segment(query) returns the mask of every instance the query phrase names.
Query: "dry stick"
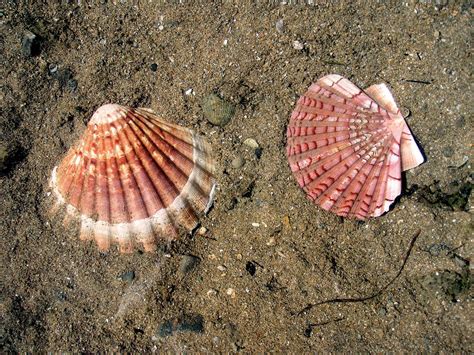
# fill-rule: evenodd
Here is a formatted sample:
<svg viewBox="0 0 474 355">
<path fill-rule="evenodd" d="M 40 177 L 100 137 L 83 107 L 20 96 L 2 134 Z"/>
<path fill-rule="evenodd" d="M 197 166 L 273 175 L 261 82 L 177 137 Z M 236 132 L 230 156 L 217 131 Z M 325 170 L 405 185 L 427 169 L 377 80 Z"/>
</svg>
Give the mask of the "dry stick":
<svg viewBox="0 0 474 355">
<path fill-rule="evenodd" d="M 318 303 L 312 304 L 308 304 L 307 306 L 297 313 L 298 316 L 314 307 L 319 306 L 324 304 L 343 303 L 348 303 L 363 302 L 374 298 L 378 296 L 388 288 L 400 275 L 404 269 L 415 243 L 417 239 L 421 232 L 419 229 L 415 234 L 411 241 L 409 246 L 405 257 L 401 267 L 398 272 L 391 281 L 390 281 L 383 287 L 378 291 L 372 295 L 360 298 L 337 298 L 323 301 Z"/>
</svg>

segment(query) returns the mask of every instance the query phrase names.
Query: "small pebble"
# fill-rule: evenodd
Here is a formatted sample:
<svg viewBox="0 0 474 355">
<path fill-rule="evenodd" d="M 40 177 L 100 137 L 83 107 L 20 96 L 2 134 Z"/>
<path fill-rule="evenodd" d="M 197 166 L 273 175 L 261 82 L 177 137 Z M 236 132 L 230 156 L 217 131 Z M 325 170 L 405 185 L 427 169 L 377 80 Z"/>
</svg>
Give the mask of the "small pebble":
<svg viewBox="0 0 474 355">
<path fill-rule="evenodd" d="M 154 72 L 156 72 L 158 68 L 158 65 L 156 63 L 152 63 L 150 66 L 150 70 Z"/>
<path fill-rule="evenodd" d="M 294 41 L 293 42 L 293 48 L 297 50 L 303 50 L 304 46 L 300 41 L 296 40 Z"/>
<path fill-rule="evenodd" d="M 228 288 L 226 292 L 226 294 L 232 298 L 235 298 L 236 297 L 236 293 L 235 289 L 231 288 Z"/>
<path fill-rule="evenodd" d="M 272 246 L 276 245 L 276 239 L 274 237 L 270 237 L 266 244 L 268 246 Z"/>
<path fill-rule="evenodd" d="M 193 95 L 195 94 L 192 88 L 190 88 L 183 93 L 186 93 L 184 94 L 188 96 Z"/>
<path fill-rule="evenodd" d="M 242 167 L 245 163 L 245 161 L 243 157 L 239 155 L 240 156 L 236 156 L 232 161 L 231 164 L 233 168 L 238 169 Z"/>
<path fill-rule="evenodd" d="M 204 329 L 204 320 L 202 316 L 198 314 L 186 314 L 178 318 L 170 319 L 164 322 L 160 327 L 158 334 L 161 337 L 171 336 L 174 332 L 186 332 L 203 333 Z"/>
<path fill-rule="evenodd" d="M 208 297 L 213 297 L 217 295 L 218 291 L 214 289 L 209 289 L 206 294 L 207 294 Z"/>
<path fill-rule="evenodd" d="M 452 147 L 448 146 L 449 147 L 445 147 L 442 151 L 443 156 L 447 157 L 448 158 L 452 157 L 454 154 L 454 149 Z"/>
<path fill-rule="evenodd" d="M 261 225 L 258 223 L 254 222 L 250 224 L 254 227 L 258 227 Z"/>
<path fill-rule="evenodd" d="M 257 149 L 259 148 L 259 145 L 255 139 L 251 138 L 248 138 L 244 140 L 243 144 L 249 146 L 250 148 Z"/>
<path fill-rule="evenodd" d="M 209 94 L 202 102 L 202 108 L 204 116 L 211 124 L 216 125 L 222 127 L 226 125 L 230 120 L 233 116 L 235 112 L 234 106 L 229 102 L 221 98 L 215 94 Z"/>
<path fill-rule="evenodd" d="M 238 260 L 242 260 L 243 257 L 242 254 L 238 253 L 240 254 L 236 254 L 236 259 Z"/>
<path fill-rule="evenodd" d="M 246 264 L 246 271 L 252 276 L 254 276 L 256 273 L 256 265 L 252 261 L 248 261 Z"/>
<path fill-rule="evenodd" d="M 277 31 L 280 33 L 283 33 L 284 31 L 284 23 L 283 19 L 278 19 L 276 22 L 275 26 Z"/>
<path fill-rule="evenodd" d="M 462 128 L 464 127 L 466 122 L 465 123 L 465 119 L 464 116 L 460 116 L 455 122 L 455 126 L 458 128 Z"/>
<path fill-rule="evenodd" d="M 135 272 L 133 271 L 128 271 L 119 276 L 122 281 L 130 282 L 134 280 L 135 276 Z"/>
<path fill-rule="evenodd" d="M 220 265 L 217 267 L 219 271 L 223 272 L 226 271 L 227 268 L 223 265 Z"/>
<path fill-rule="evenodd" d="M 200 263 L 200 259 L 198 257 L 190 255 L 184 255 L 181 260 L 179 269 L 181 273 L 186 274 L 184 273 L 188 273 L 191 271 Z"/>
<path fill-rule="evenodd" d="M 66 84 L 68 89 L 72 92 L 74 92 L 77 88 L 78 84 L 77 80 L 73 79 L 69 79 Z"/>
<path fill-rule="evenodd" d="M 206 227 L 202 226 L 198 229 L 197 233 L 198 235 L 202 235 L 201 236 L 206 234 L 208 230 L 207 229 Z"/>
<path fill-rule="evenodd" d="M 53 74 L 57 72 L 58 68 L 59 67 L 55 64 L 49 64 L 48 66 L 48 70 L 50 74 Z"/>
<path fill-rule="evenodd" d="M 40 45 L 38 37 L 33 33 L 29 31 L 26 31 L 22 39 L 21 45 L 22 53 L 25 57 L 32 57 L 36 56 L 40 54 Z"/>
</svg>

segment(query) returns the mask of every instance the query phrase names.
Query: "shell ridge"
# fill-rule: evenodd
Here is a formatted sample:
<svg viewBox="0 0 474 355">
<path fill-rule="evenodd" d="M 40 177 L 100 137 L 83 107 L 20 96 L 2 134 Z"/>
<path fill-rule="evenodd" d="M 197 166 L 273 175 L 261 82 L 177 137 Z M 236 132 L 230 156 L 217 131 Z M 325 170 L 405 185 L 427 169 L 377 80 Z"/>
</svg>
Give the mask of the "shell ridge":
<svg viewBox="0 0 474 355">
<path fill-rule="evenodd" d="M 167 180 L 168 184 L 174 188 L 176 195 L 170 203 L 166 203 L 163 199 L 163 195 L 156 185 L 154 190 L 157 192 L 164 203 L 163 205 L 170 221 L 177 220 L 185 226 L 188 227 L 190 224 L 197 220 L 195 213 L 183 194 L 183 192 L 190 180 L 190 177 L 179 169 L 169 158 L 168 160 L 176 170 L 180 172 L 183 177 L 187 177 L 187 182 L 185 182 L 183 187 L 175 184 L 178 182 L 169 179 L 168 174 L 161 174 Z M 145 139 L 145 135 L 137 134 L 138 138 L 147 151 L 150 153 L 148 146 L 142 141 Z M 162 172 L 163 171 L 161 166 L 158 165 L 156 160 L 152 159 L 152 160 Z M 162 156 L 167 159 L 166 155 Z M 141 127 L 137 127 L 137 129 Z M 177 192 L 181 191 L 181 193 Z"/>
<path fill-rule="evenodd" d="M 79 157 L 78 150 L 77 148 L 71 159 L 73 162 L 74 167 L 75 165 L 74 173 L 71 173 L 71 177 L 70 184 L 67 190 L 63 192 L 65 199 L 69 199 L 68 204 L 72 206 L 76 209 L 78 209 L 80 205 L 81 192 L 83 188 L 84 176 L 84 166 L 88 163 L 89 159 L 86 160 L 85 156 L 82 153 Z M 87 141 L 81 140 L 78 146 L 82 146 L 86 149 L 89 149 L 92 140 L 88 139 Z M 69 209 L 71 215 L 77 214 L 75 210 L 73 211 Z M 75 160 L 78 160 L 76 164 Z M 67 178 L 69 174 L 65 176 Z"/>
<path fill-rule="evenodd" d="M 315 103 L 319 102 L 333 106 L 333 109 L 337 108 L 346 110 L 347 111 L 353 111 L 359 114 L 366 115 L 372 113 L 376 113 L 376 109 L 374 108 L 369 112 L 366 110 L 361 110 L 360 108 L 350 101 L 346 101 L 345 103 L 341 102 L 329 97 L 323 93 L 317 93 L 309 89 L 304 95 L 307 99 L 314 100 Z M 322 88 L 321 89 L 326 91 L 326 94 L 330 92 Z"/>
<path fill-rule="evenodd" d="M 156 167 L 159 178 L 157 176 L 157 181 L 152 181 L 156 191 L 162 202 L 164 208 L 173 201 L 167 201 L 160 190 L 166 191 L 167 190 L 166 186 L 162 186 L 161 190 L 157 185 L 159 179 L 161 181 L 172 188 L 176 196 L 173 197 L 173 200 L 179 195 L 179 191 L 186 184 L 185 179 L 187 182 L 187 176 L 186 172 L 182 170 L 172 161 L 165 154 L 156 144 L 152 139 L 148 139 L 148 134 L 138 125 L 132 125 L 131 128 L 143 134 L 136 134 L 143 146 L 152 158 L 150 161 L 152 165 L 147 169 L 147 173 L 151 173 L 153 166 Z M 178 173 L 177 177 L 182 181 L 179 184 L 168 177 L 166 166 L 168 165 L 173 166 Z M 156 149 L 160 155 L 160 159 L 155 159 L 154 152 L 150 151 L 150 146 Z"/>
<path fill-rule="evenodd" d="M 353 149 L 356 148 L 351 145 L 350 145 L 342 150 L 335 153 L 337 156 L 341 156 L 352 149 L 353 151 L 348 156 L 338 163 L 338 164 L 345 163 L 345 162 L 349 157 L 350 159 L 351 154 L 360 154 L 357 152 L 360 152 L 367 147 L 372 143 L 372 140 L 367 139 L 361 144 L 355 147 L 359 148 L 356 150 Z M 333 155 L 328 155 L 322 159 L 315 162 L 304 168 L 297 171 L 298 172 L 302 173 L 306 173 L 310 171 L 310 169 L 313 173 L 319 165 L 324 164 L 328 161 L 335 158 Z M 374 139 L 378 137 L 378 135 L 374 138 Z M 331 169 L 335 167 L 334 165 Z M 317 177 L 319 178 L 321 175 Z"/>
<path fill-rule="evenodd" d="M 165 182 L 168 186 L 173 188 L 176 195 L 174 199 L 179 196 L 178 189 L 167 176 L 153 157 L 148 145 L 142 140 L 146 139 L 146 133 L 137 125 L 129 124 L 131 129 L 125 132 L 134 136 L 139 140 L 144 151 L 150 155 L 149 164 L 145 163 L 144 158 L 134 147 L 135 156 L 137 157 L 137 162 L 146 174 L 149 180 L 151 188 L 162 207 L 152 213 L 147 209 L 149 217 L 131 222 L 135 224 L 135 229 L 148 229 L 143 236 L 139 235 L 138 240 L 143 243 L 145 250 L 150 250 L 155 247 L 152 242 L 168 234 L 173 234 L 171 239 L 175 239 L 177 234 L 174 225 L 174 218 L 169 212 L 163 194 L 167 190 L 165 186 L 158 186 L 160 181 Z M 152 174 L 156 176 L 156 172 L 158 175 L 156 179 L 151 178 Z M 148 140 L 149 144 L 153 144 L 152 140 Z M 152 171 L 154 167 L 156 171 L 155 175 Z M 143 202 L 146 200 L 142 193 Z M 149 228 L 143 226 L 148 223 Z M 140 194 L 143 191 L 139 188 Z"/>
<path fill-rule="evenodd" d="M 157 212 L 156 208 L 160 209 L 164 207 L 163 200 L 154 184 L 151 180 L 150 173 L 150 169 L 145 162 L 145 158 L 144 154 L 141 154 L 140 149 L 152 156 L 143 140 L 144 136 L 144 132 L 140 131 L 132 121 L 127 122 L 128 128 L 123 130 L 121 141 L 124 142 L 128 141 L 131 147 L 131 152 L 134 152 L 129 156 L 131 157 L 125 156 L 129 165 L 132 169 L 132 174 L 137 184 L 138 190 L 142 198 L 146 212 L 147 218 Z M 147 197 L 145 191 L 143 191 L 148 189 L 151 190 L 152 196 Z M 148 201 L 160 205 L 155 207 L 147 203 Z M 156 163 L 151 157 L 150 162 Z M 132 143 L 134 139 L 137 143 Z M 156 165 L 155 165 L 158 169 L 160 168 Z M 132 161 L 132 156 L 134 160 Z"/>
<path fill-rule="evenodd" d="M 355 153 L 358 158 L 349 165 L 343 164 L 343 166 L 345 169 L 337 178 L 333 183 L 337 186 L 335 189 L 338 190 L 342 189 L 330 209 L 337 205 L 337 206 L 341 203 L 340 199 L 344 196 L 344 200 L 347 194 L 351 184 L 363 169 L 368 160 L 364 163 L 368 154 L 370 154 L 370 149 L 366 148 L 372 143 L 368 140 L 364 146 L 364 147 L 355 152 L 346 158 L 348 161 Z M 356 174 L 352 176 L 349 182 L 344 186 L 346 179 L 356 170 Z M 339 189 L 336 188 L 339 187 Z"/>
<path fill-rule="evenodd" d="M 128 154 L 122 153 L 125 161 L 122 169 L 119 164 L 120 182 L 128 182 L 123 190 L 129 218 L 126 226 L 130 231 L 130 237 L 124 240 L 118 240 L 122 250 L 126 252 L 132 249 L 132 244 L 134 240 L 140 242 L 144 245 L 149 242 L 152 229 L 149 220 L 150 212 L 145 202 L 146 198 L 143 190 L 148 178 L 146 175 L 139 175 L 140 169 L 144 170 L 139 159 L 133 139 L 140 140 L 131 128 L 126 119 L 124 123 L 128 126 L 117 132 L 118 141 L 124 153 L 126 147 L 130 147 Z M 117 128 L 118 120 L 111 122 L 111 126 Z M 117 154 L 116 158 L 123 158 Z M 134 161 L 132 157 L 136 157 Z M 139 179 L 143 176 L 143 180 Z"/>
<path fill-rule="evenodd" d="M 373 136 L 373 139 L 365 141 L 361 148 L 355 151 L 350 154 L 344 159 L 340 161 L 337 165 L 332 167 L 323 174 L 324 176 L 329 172 L 338 168 L 342 168 L 341 173 L 334 179 L 333 184 L 338 180 L 338 184 L 342 184 L 347 177 L 350 176 L 351 171 L 356 170 L 358 173 L 351 178 L 351 182 L 353 181 L 365 164 L 359 165 L 366 159 L 366 155 L 370 153 L 370 149 L 366 149 L 374 142 L 371 142 L 378 138 Z M 338 196 L 338 200 L 342 196 L 347 194 L 345 191 L 349 188 L 348 184 Z M 354 155 L 358 158 L 348 166 L 346 165 L 349 160 L 354 159 Z M 317 179 L 325 178 L 321 174 Z M 318 198 L 321 197 L 322 194 L 319 194 Z M 338 203 L 337 198 L 335 204 Z"/>
<path fill-rule="evenodd" d="M 337 202 L 337 201 L 347 188 L 349 184 L 347 184 L 344 188 L 344 181 L 349 177 L 351 173 L 351 169 L 349 167 L 344 173 L 340 175 L 336 181 L 322 194 L 321 194 L 315 202 L 320 203 L 322 204 L 324 196 L 331 200 L 331 196 L 332 198 L 333 204 Z M 334 200 L 333 193 L 336 189 L 339 193 L 337 196 L 336 200 Z M 363 158 L 364 157 L 360 157 L 353 165 L 358 164 Z M 330 210 L 331 210 L 333 206 L 331 205 L 329 209 Z"/>
<path fill-rule="evenodd" d="M 111 214 L 111 208 L 110 203 L 105 203 L 104 196 L 106 201 L 108 196 L 110 196 L 110 190 L 108 184 L 107 173 L 108 171 L 107 162 L 99 161 L 99 168 L 96 175 L 96 185 L 94 190 L 95 202 L 94 204 L 96 208 L 97 219 L 95 221 L 92 217 L 85 216 L 81 217 L 81 225 L 82 237 L 87 240 L 90 239 L 94 239 L 100 250 L 108 250 L 110 243 L 110 231 L 103 227 L 110 224 Z M 105 151 L 105 145 L 104 140 L 99 140 L 101 145 L 100 148 Z M 97 134 L 101 132 L 103 128 L 99 125 L 96 125 Z M 86 136 L 92 138 L 94 138 L 93 133 Z M 102 191 L 105 184 L 105 191 Z M 99 225 L 100 221 L 102 221 L 102 225 Z M 88 235 L 89 232 L 92 235 Z"/>
<path fill-rule="evenodd" d="M 367 216 L 369 210 L 361 208 L 361 204 L 365 202 L 365 198 L 367 194 L 369 187 L 372 182 L 376 172 L 379 160 L 382 156 L 386 154 L 388 148 L 386 145 L 383 150 L 379 154 L 376 160 L 372 165 L 371 161 L 372 159 L 368 160 L 365 165 L 371 165 L 368 175 L 366 176 L 361 188 L 360 189 L 355 200 L 354 201 L 348 214 L 360 218 L 358 210 L 362 210 L 363 214 L 360 215 L 364 216 L 360 219 L 362 219 Z M 369 199 L 368 207 L 370 208 L 370 201 Z"/>
<path fill-rule="evenodd" d="M 158 127 L 164 132 L 173 136 L 174 138 L 190 145 L 192 144 L 191 134 L 191 130 L 181 126 L 167 122 L 161 120 L 156 114 L 148 112 L 144 112 L 139 110 L 139 114 L 138 117 L 149 126 Z"/>
<path fill-rule="evenodd" d="M 144 122 L 140 121 L 131 125 L 132 129 L 136 131 L 142 143 L 157 164 L 163 172 L 166 172 L 165 166 L 171 163 L 176 168 L 181 180 L 185 179 L 187 176 L 186 169 L 186 165 L 192 165 L 192 160 L 182 152 L 171 145 L 155 131 L 160 127 L 153 127 L 153 129 L 144 125 Z M 152 146 L 160 156 L 160 164 L 154 156 L 154 152 L 150 150 L 150 146 Z M 171 151 L 176 158 L 173 161 L 168 155 Z M 185 182 L 181 181 L 184 187 Z M 179 191 L 178 187 L 177 191 Z"/>
</svg>

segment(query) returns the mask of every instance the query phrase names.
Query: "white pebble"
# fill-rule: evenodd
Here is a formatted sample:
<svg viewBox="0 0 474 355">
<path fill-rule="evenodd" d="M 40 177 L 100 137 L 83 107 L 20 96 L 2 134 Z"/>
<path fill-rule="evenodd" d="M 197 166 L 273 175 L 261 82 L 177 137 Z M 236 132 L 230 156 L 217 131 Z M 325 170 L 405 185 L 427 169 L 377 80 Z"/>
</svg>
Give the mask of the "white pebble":
<svg viewBox="0 0 474 355">
<path fill-rule="evenodd" d="M 304 48 L 304 44 L 297 40 L 293 41 L 293 48 L 297 50 L 302 50 Z"/>
</svg>

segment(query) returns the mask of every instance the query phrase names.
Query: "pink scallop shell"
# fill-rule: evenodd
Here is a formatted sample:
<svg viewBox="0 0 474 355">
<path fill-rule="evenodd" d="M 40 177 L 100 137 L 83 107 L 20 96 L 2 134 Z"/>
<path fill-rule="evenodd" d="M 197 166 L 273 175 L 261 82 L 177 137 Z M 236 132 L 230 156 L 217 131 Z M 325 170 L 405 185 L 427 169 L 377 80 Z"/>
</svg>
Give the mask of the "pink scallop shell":
<svg viewBox="0 0 474 355">
<path fill-rule="evenodd" d="M 75 146 L 71 148 L 58 166 L 53 169 L 50 185 L 57 199 L 55 209 L 60 205 L 65 205 L 67 216 L 79 218 L 80 224 L 80 240 L 95 240 L 100 250 L 108 250 L 112 244 L 118 244 L 121 252 L 131 252 L 136 247 L 142 247 L 147 251 L 154 250 L 161 241 L 176 240 L 180 226 L 190 231 L 198 224 L 198 215 L 207 212 L 212 202 L 215 185 L 213 176 L 215 164 L 210 155 L 210 146 L 189 129 L 165 122 L 148 109 L 135 109 L 112 104 L 101 107 L 94 113 L 83 136 Z"/>
<path fill-rule="evenodd" d="M 296 107 L 291 116 L 287 132 L 287 154 L 290 167 L 298 183 L 304 190 L 312 201 L 325 209 L 345 217 L 353 217 L 363 220 L 369 217 L 377 217 L 387 211 L 395 199 L 401 192 L 401 172 L 415 167 L 423 163 L 424 159 L 391 93 L 385 84 L 374 85 L 363 91 L 348 80 L 335 74 L 325 76 L 310 86 L 308 90 L 298 101 Z"/>
</svg>

